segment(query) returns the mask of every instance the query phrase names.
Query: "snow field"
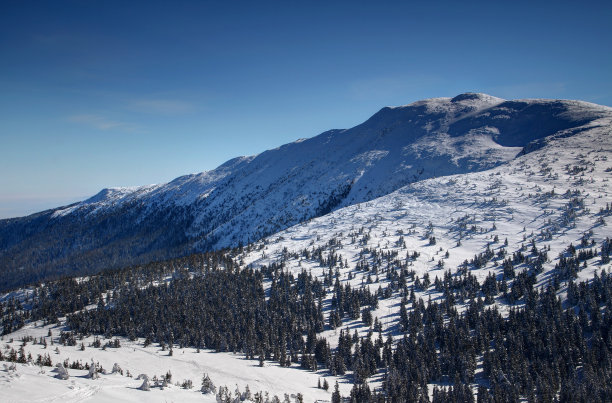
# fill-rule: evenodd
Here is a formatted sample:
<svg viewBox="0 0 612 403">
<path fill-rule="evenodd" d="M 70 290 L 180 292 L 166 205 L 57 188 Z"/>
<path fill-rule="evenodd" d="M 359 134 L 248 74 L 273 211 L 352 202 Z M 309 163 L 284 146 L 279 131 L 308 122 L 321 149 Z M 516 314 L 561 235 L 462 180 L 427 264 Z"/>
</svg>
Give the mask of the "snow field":
<svg viewBox="0 0 612 403">
<path fill-rule="evenodd" d="M 94 340 L 94 335 L 78 341 L 76 346 L 63 346 L 57 343 L 61 326 L 30 324 L 15 332 L 3 337 L 0 344 L 3 353 L 13 347 L 17 352 L 23 344 L 21 340 L 24 336 L 32 336 L 38 341 L 40 337 L 46 338 L 48 344 L 46 349 L 43 345 L 29 342 L 24 347 L 26 354 L 31 354 L 34 360 L 39 355 L 49 354 L 54 367 L 39 367 L 34 364 L 16 364 L 17 370 L 13 372 L 0 369 L 0 402 L 32 401 L 61 402 L 93 401 L 97 402 L 128 401 L 156 402 L 179 401 L 216 402 L 214 394 L 205 395 L 200 392 L 202 376 L 207 373 L 217 388 L 227 386 L 233 393 L 237 386 L 243 393 L 248 384 L 251 393 L 268 392 L 271 400 L 275 394 L 282 402 L 285 394 L 294 395 L 301 392 L 305 402 L 323 401 L 330 400 L 336 378 L 331 376 L 325 371 L 314 372 L 301 370 L 296 365 L 292 368 L 282 368 L 275 363 L 266 362 L 264 367 L 259 367 L 257 360 L 246 360 L 242 354 L 218 353 L 208 350 L 198 351 L 192 348 L 174 348 L 172 357 L 155 345 L 143 347 L 144 339 L 133 341 L 120 337 L 121 348 L 103 348 L 88 347 Z M 88 370 L 67 369 L 71 378 L 65 381 L 55 378 L 54 366 L 67 359 L 71 363 L 75 361 L 99 363 L 108 373 L 95 380 L 87 378 Z M 171 384 L 163 390 L 151 387 L 151 391 L 138 390 L 143 381 L 136 379 L 140 374 L 147 374 L 149 378 L 164 376 L 169 370 L 172 374 Z M 318 379 L 326 378 L 330 386 L 329 392 L 317 388 Z M 348 395 L 352 386 L 339 378 L 341 393 Z M 184 389 L 174 384 L 187 380 L 193 381 L 193 389 Z M 110 374 L 115 362 L 121 367 L 124 374 Z M 102 345 L 114 339 L 101 339 Z M 85 351 L 80 350 L 81 343 L 85 344 Z M 53 332 L 51 337 L 47 336 L 49 329 Z M 133 376 L 127 378 L 127 370 Z M 52 337 L 55 345 L 50 344 Z"/>
</svg>

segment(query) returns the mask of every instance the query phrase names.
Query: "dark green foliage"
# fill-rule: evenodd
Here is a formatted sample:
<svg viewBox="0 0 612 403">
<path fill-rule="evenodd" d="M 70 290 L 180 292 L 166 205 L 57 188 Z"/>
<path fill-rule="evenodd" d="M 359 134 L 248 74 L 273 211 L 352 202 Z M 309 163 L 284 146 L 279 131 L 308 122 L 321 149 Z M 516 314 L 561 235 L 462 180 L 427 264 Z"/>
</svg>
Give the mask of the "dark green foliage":
<svg viewBox="0 0 612 403">
<path fill-rule="evenodd" d="M 354 384 L 350 400 L 403 402 L 430 401 L 427 391 L 432 384 L 441 386 L 434 389 L 433 401 L 554 401 L 608 402 L 612 396 L 612 276 L 603 271 L 587 283 L 574 283 L 566 268 L 592 261 L 599 256 L 588 241 L 562 255 L 548 285 L 536 286 L 537 261 L 543 259 L 546 251 L 533 242 L 528 252 L 516 251 L 511 258 L 497 255 L 502 264 L 498 280 L 492 272 L 481 285 L 469 269 L 470 261 L 434 280 L 435 288 L 443 297 L 427 303 L 415 296 L 413 288 L 417 278 L 395 254 L 373 249 L 363 250 L 358 270 L 377 271 L 389 281 L 387 287 L 374 294 L 342 283 L 333 269 L 345 264 L 340 256 L 316 250 L 303 252 L 319 262 L 324 267 L 324 282 L 303 271 L 295 276 L 283 270 L 282 262 L 257 271 L 238 267 L 227 253 L 212 253 L 100 274 L 83 281 L 67 279 L 41 286 L 25 301 L 9 299 L 2 302 L 2 327 L 14 330 L 31 319 L 53 322 L 68 312 L 69 331 L 59 332 L 59 343 L 76 346 L 80 334 L 98 334 L 109 338 L 104 347 L 121 347 L 113 336 L 142 337 L 146 345 L 156 343 L 169 351 L 186 346 L 244 353 L 248 359 L 277 361 L 282 366 L 300 365 L 307 370 L 326 368 L 334 375 L 346 375 Z M 386 342 L 378 318 L 366 336 L 348 328 L 340 329 L 336 350 L 319 333 L 325 329 L 323 305 L 331 327 L 342 327 L 342 318 L 359 318 L 372 324 L 371 311 L 382 297 L 401 296 L 399 325 L 390 330 L 400 333 L 394 342 L 388 327 Z M 24 351 L 7 350 L 0 359 L 25 363 Z M 495 256 L 488 251 L 474 257 L 471 265 L 483 265 Z M 367 383 L 375 375 L 383 377 L 382 389 L 371 390 Z M 562 304 L 557 292 L 567 276 L 567 300 Z M 511 304 L 507 317 L 501 315 L 493 301 Z M 602 243 L 602 260 L 609 251 L 609 239 Z M 90 347 L 103 348 L 100 338 L 96 337 Z M 478 360 L 483 362 L 481 375 L 475 374 Z M 84 306 L 97 303 L 97 309 L 85 311 Z M 340 400 L 339 391 L 333 391 L 332 400 Z M 46 357 L 40 357 L 36 362 L 47 362 Z M 458 312 L 458 303 L 466 307 Z"/>
<path fill-rule="evenodd" d="M 71 328 L 81 333 L 109 334 L 125 336 L 132 334 L 157 342 L 167 342 L 171 352 L 174 344 L 213 349 L 219 351 L 244 352 L 248 358 L 255 358 L 256 354 L 263 351 L 263 357 L 285 363 L 287 351 L 302 351 L 303 345 L 302 336 L 323 320 L 309 286 L 300 292 L 293 277 L 282 272 L 275 273 L 270 292 L 270 297 L 266 301 L 262 283 L 262 273 L 249 270 L 236 271 L 226 270 L 214 270 L 191 277 L 178 278 L 170 283 L 142 288 L 126 288 L 114 293 L 109 302 L 112 308 L 99 308 L 95 310 L 69 315 L 68 322 Z"/>
</svg>

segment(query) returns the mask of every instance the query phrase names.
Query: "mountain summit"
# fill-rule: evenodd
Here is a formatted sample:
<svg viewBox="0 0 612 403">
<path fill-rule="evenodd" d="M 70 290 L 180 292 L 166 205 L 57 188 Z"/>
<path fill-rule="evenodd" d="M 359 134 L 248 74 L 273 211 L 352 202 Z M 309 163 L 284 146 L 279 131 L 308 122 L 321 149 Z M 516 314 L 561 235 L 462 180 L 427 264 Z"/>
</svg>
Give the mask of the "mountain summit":
<svg viewBox="0 0 612 403">
<path fill-rule="evenodd" d="M 423 179 L 453 174 L 484 170 L 503 164 L 521 154 L 528 153 L 557 138 L 571 136 L 596 126 L 611 126 L 612 108 L 579 101 L 534 99 L 509 101 L 483 94 L 467 93 L 451 98 L 433 98 L 398 107 L 384 107 L 362 124 L 346 130 L 331 130 L 309 139 L 293 142 L 255 156 L 234 158 L 211 171 L 180 177 L 166 184 L 129 188 L 109 188 L 82 202 L 20 218 L 0 220 L 0 269 L 3 274 L 0 288 L 7 288 L 63 274 L 88 273 L 109 267 L 116 267 L 187 254 L 191 252 L 243 245 L 296 224 L 346 206 L 371 200 Z"/>
</svg>

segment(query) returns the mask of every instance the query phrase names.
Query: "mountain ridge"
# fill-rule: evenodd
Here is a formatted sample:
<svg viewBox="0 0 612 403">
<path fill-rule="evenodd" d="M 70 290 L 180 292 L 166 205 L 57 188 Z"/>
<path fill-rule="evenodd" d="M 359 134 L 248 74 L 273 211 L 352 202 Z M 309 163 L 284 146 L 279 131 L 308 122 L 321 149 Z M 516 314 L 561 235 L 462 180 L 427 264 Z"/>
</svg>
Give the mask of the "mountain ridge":
<svg viewBox="0 0 612 403">
<path fill-rule="evenodd" d="M 433 98 L 398 107 L 385 107 L 361 124 L 349 129 L 327 131 L 315 137 L 295 141 L 253 156 L 233 158 L 214 170 L 179 177 L 165 184 L 125 188 L 108 188 L 82 202 L 25 217 L 0 221 L 0 254 L 3 272 L 16 274 L 17 279 L 0 286 L 7 287 L 66 273 L 93 272 L 103 267 L 142 263 L 148 260 L 172 257 L 196 251 L 243 245 L 298 223 L 346 206 L 374 199 L 422 179 L 488 169 L 511 160 L 551 136 L 579 133 L 594 124 L 610 125 L 609 121 L 593 123 L 612 116 L 612 108 L 579 101 L 547 100 L 505 100 L 484 94 L 465 93 L 453 98 Z"/>
<path fill-rule="evenodd" d="M 342 208 L 288 228 L 246 246 L 138 265 L 85 277 L 70 277 L 0 295 L 0 329 L 7 341 L 3 354 L 20 376 L 6 376 L 0 381 L 10 386 L 0 389 L 10 401 L 33 379 L 56 396 L 65 396 L 66 390 L 92 387 L 102 381 L 88 378 L 82 362 L 94 357 L 106 368 L 118 366 L 133 373 L 172 373 L 175 379 L 199 379 L 204 367 L 216 383 L 274 391 L 282 389 L 303 393 L 304 401 L 316 401 L 312 392 L 328 400 L 325 384 L 339 383 L 339 392 L 358 401 L 411 401 L 420 383 L 425 401 L 450 401 L 449 394 L 461 388 L 467 401 L 478 400 L 546 400 L 555 392 L 569 401 L 606 401 L 598 397 L 610 395 L 610 367 L 605 363 L 609 348 L 611 278 L 609 218 L 612 214 L 610 117 L 591 122 L 578 133 L 561 132 L 538 148 L 491 169 L 422 180 L 375 199 Z M 141 380 L 100 372 L 104 382 L 95 398 L 118 392 L 128 400 L 139 400 Z M 37 365 L 45 366 L 71 358 L 70 374 L 78 381 L 70 384 L 27 363 L 26 354 L 39 355 Z M 531 382 L 551 374 L 563 379 L 549 392 Z M 398 362 L 412 366 L 395 378 L 404 386 L 400 389 L 387 387 Z M 169 384 L 157 389 L 151 384 L 146 399 L 177 392 Z M 178 400 L 215 398 L 185 389 Z M 270 370 L 279 371 L 267 385 L 260 382 Z M 365 385 L 380 398 L 370 400 L 361 385 Z M 52 358 L 46 355 L 48 342 L 57 347 Z M 107 197 L 121 195 L 121 189 L 103 191 Z M 502 372 L 507 389 L 495 386 Z M 347 338 L 359 341 L 353 350 L 346 342 Z M 581 368 L 593 368 L 587 377 Z M 584 388 L 587 378 L 597 380 Z M 278 384 L 278 379 L 295 381 Z"/>
</svg>

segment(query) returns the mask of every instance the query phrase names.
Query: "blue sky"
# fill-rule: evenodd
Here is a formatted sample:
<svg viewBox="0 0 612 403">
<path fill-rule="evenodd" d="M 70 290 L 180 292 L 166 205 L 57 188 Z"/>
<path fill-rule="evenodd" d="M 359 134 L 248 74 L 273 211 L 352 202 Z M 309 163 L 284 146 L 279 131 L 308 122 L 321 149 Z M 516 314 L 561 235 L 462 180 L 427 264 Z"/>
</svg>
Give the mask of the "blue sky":
<svg viewBox="0 0 612 403">
<path fill-rule="evenodd" d="M 88 197 L 105 187 L 141 185 L 168 181 L 180 175 L 212 169 L 231 157 L 256 153 L 333 128 L 348 128 L 361 122 L 384 106 L 405 104 L 421 99 L 476 91 L 506 98 L 570 98 L 612 105 L 612 2 L 517 1 L 507 2 L 386 2 L 146 1 L 2 1 L 0 14 L 0 217 L 18 216 Z"/>
</svg>

